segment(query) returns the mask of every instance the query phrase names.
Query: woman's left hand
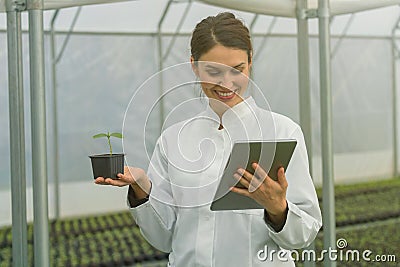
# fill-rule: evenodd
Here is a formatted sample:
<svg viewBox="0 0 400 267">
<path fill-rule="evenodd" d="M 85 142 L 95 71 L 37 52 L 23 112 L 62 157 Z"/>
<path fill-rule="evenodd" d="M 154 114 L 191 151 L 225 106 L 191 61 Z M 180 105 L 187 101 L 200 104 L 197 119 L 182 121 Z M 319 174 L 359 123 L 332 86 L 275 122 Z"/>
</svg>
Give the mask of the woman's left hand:
<svg viewBox="0 0 400 267">
<path fill-rule="evenodd" d="M 245 169 L 241 168 L 238 169 L 234 176 L 245 188 L 232 187 L 230 191 L 249 197 L 253 199 L 265 208 L 272 223 L 279 225 L 285 222 L 287 205 L 286 198 L 286 193 L 288 185 L 285 175 L 285 171 L 283 167 L 280 167 L 277 172 L 277 179 L 276 181 L 269 177 L 266 171 L 257 163 L 253 163 L 252 166 L 255 171 L 253 175 Z"/>
</svg>

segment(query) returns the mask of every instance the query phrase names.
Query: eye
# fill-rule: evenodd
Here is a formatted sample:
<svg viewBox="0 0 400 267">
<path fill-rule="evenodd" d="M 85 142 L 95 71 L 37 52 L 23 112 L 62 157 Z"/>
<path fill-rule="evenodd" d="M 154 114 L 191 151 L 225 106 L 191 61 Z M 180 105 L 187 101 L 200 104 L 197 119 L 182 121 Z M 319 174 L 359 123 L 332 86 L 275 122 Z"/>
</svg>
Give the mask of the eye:
<svg viewBox="0 0 400 267">
<path fill-rule="evenodd" d="M 232 74 L 237 75 L 241 73 L 242 73 L 243 69 L 239 69 L 233 68 L 231 71 Z"/>
<path fill-rule="evenodd" d="M 206 71 L 208 75 L 212 76 L 216 76 L 220 75 L 220 71 L 214 70 L 210 70 Z"/>
</svg>

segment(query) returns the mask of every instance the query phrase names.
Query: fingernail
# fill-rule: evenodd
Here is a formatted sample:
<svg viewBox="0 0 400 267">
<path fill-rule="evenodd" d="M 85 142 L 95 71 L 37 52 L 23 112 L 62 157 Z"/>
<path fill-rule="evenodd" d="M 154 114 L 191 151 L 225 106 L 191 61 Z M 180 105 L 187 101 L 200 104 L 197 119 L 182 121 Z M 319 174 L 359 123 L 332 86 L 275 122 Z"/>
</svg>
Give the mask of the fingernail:
<svg viewBox="0 0 400 267">
<path fill-rule="evenodd" d="M 241 175 L 245 174 L 244 173 L 244 169 L 240 168 L 236 171 Z"/>
</svg>

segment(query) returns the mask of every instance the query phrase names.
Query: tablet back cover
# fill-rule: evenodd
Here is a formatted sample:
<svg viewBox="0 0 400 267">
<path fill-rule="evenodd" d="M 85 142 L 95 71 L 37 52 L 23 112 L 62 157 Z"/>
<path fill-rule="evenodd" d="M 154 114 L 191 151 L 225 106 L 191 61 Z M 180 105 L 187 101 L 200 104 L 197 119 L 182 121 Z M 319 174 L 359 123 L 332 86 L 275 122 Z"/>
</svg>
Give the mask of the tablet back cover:
<svg viewBox="0 0 400 267">
<path fill-rule="evenodd" d="M 268 175 L 275 180 L 277 179 L 277 170 L 282 166 L 286 169 L 290 161 L 292 155 L 297 143 L 296 140 L 278 140 L 274 141 L 241 141 L 234 144 L 231 154 L 210 208 L 212 211 L 223 210 L 259 209 L 263 208 L 262 206 L 252 199 L 248 197 L 232 192 L 229 190 L 232 186 L 243 187 L 241 184 L 236 181 L 233 175 L 239 167 L 244 167 L 253 174 L 254 170 L 250 165 L 254 162 L 258 162 L 264 169 L 269 170 Z"/>
</svg>

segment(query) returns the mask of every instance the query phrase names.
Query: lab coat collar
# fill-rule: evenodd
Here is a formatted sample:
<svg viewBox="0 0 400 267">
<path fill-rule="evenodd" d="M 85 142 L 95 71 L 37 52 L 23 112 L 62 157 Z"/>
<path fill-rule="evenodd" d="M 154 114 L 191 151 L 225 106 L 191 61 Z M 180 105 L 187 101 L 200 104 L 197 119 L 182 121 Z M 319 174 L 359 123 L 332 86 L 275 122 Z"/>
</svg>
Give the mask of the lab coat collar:
<svg viewBox="0 0 400 267">
<path fill-rule="evenodd" d="M 229 109 L 225 111 L 225 112 L 222 116 L 222 124 L 224 127 L 229 126 L 233 124 L 237 124 L 240 119 L 247 115 L 251 115 L 251 117 L 256 117 L 255 112 L 257 107 L 254 99 L 250 96 L 241 102 Z M 208 104 L 204 115 L 209 118 L 216 127 L 218 127 L 221 121 L 217 113 L 211 108 L 209 104 Z"/>
</svg>

